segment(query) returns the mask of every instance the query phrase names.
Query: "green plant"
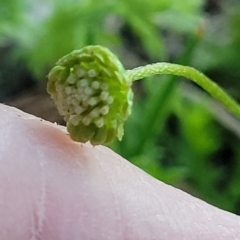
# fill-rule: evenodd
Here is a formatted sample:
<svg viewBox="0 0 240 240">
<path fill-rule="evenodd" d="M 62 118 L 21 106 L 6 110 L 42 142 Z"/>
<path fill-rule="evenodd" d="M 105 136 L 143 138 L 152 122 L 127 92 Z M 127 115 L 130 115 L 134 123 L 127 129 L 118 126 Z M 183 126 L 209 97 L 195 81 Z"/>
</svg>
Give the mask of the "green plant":
<svg viewBox="0 0 240 240">
<path fill-rule="evenodd" d="M 19 94 L 19 86 L 23 87 L 26 74 L 22 74 L 17 65 L 16 60 L 37 80 L 43 80 L 50 66 L 54 64 L 55 60 L 73 50 L 91 44 L 100 44 L 108 47 L 118 54 L 127 69 L 150 62 L 167 61 L 195 67 L 214 79 L 232 95 L 240 101 L 238 92 L 240 75 L 239 66 L 239 5 L 233 3 L 238 1 L 215 1 L 219 8 L 212 14 L 203 7 L 208 1 L 198 0 L 143 0 L 140 5 L 138 0 L 124 0 L 120 1 L 96 0 L 71 1 L 67 0 L 52 0 L 39 2 L 28 0 L 12 0 L 8 1 L 0 0 L 0 63 L 0 96 L 3 101 L 11 96 L 7 89 L 12 87 L 13 83 L 18 84 L 14 93 Z M 221 113 L 211 115 L 211 105 L 206 95 L 196 104 L 191 97 L 186 101 L 182 85 L 185 81 L 176 81 L 176 77 L 168 75 L 151 77 L 146 81 L 138 81 L 133 84 L 134 100 L 131 117 L 125 123 L 125 134 L 122 141 L 115 141 L 109 145 L 114 150 L 155 177 L 171 184 L 182 187 L 197 195 L 205 200 L 222 208 L 239 213 L 239 194 L 238 185 L 240 180 L 239 167 L 239 138 L 236 131 L 228 128 L 228 124 L 221 123 L 221 118 L 225 121 L 228 117 Z M 196 92 L 187 91 L 187 96 L 193 96 Z M 186 126 L 191 126 L 191 131 Z"/>
<path fill-rule="evenodd" d="M 48 91 L 55 103 L 60 113 L 64 118 L 67 123 L 67 128 L 73 140 L 81 142 L 85 142 L 90 141 L 93 145 L 111 142 L 115 137 L 122 138 L 123 134 L 123 124 L 131 112 L 133 94 L 131 90 L 131 81 L 125 73 L 124 69 L 117 57 L 107 49 L 99 46 L 88 46 L 80 50 L 75 51 L 60 59 L 55 67 L 49 73 Z"/>
<path fill-rule="evenodd" d="M 166 74 L 182 76 L 195 82 L 226 106 L 230 111 L 240 117 L 240 108 L 234 100 L 216 84 L 204 75 L 191 67 L 168 63 L 157 63 L 125 71 L 117 57 L 107 49 L 97 45 L 95 46 L 88 46 L 73 52 L 60 59 L 57 63 L 57 66 L 52 69 L 49 74 L 48 91 L 55 103 L 60 113 L 67 122 L 67 128 L 73 140 L 84 142 L 90 141 L 93 145 L 107 143 L 113 140 L 115 137 L 122 138 L 123 132 L 122 128 L 124 123 L 131 111 L 132 99 L 131 84 L 135 81 L 147 77 L 159 74 Z M 104 92 L 107 98 L 101 97 Z M 94 87 L 98 82 L 98 88 Z M 104 89 L 100 86 L 104 84 Z"/>
</svg>

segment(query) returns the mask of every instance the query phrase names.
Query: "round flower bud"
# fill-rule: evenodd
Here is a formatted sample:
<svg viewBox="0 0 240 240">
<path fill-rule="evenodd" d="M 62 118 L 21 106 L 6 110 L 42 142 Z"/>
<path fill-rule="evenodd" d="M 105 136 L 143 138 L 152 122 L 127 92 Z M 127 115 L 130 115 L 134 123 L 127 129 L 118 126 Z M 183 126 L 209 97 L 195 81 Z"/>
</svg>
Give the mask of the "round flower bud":
<svg viewBox="0 0 240 240">
<path fill-rule="evenodd" d="M 48 81 L 47 90 L 56 105 L 59 112 L 67 123 L 67 129 L 72 139 L 76 141 L 83 142 L 90 141 L 92 145 L 102 144 L 110 142 L 116 137 L 121 140 L 123 133 L 123 124 L 131 112 L 133 94 L 131 88 L 131 81 L 127 76 L 126 72 L 121 63 L 115 55 L 106 48 L 97 45 L 95 46 L 88 46 L 74 51 L 60 59 L 55 66 L 50 72 L 48 76 Z"/>
</svg>

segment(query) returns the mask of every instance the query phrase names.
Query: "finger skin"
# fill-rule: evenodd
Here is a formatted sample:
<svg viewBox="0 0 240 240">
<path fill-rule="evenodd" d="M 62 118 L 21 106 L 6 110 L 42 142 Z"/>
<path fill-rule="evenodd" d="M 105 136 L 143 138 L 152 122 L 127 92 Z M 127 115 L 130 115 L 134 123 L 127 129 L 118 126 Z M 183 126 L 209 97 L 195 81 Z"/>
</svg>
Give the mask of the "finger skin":
<svg viewBox="0 0 240 240">
<path fill-rule="evenodd" d="M 80 239 L 89 240 L 95 239 L 102 240 L 110 239 L 119 240 L 140 240 L 144 239 L 173 240 L 183 239 L 190 240 L 235 240 L 240 239 L 240 217 L 218 209 L 181 191 L 154 179 L 124 159 L 107 148 L 102 146 L 93 147 L 88 144 L 75 143 L 69 137 L 65 129 L 58 126 L 4 105 L 0 105 L 0 228 L 0 240 L 26 239 L 37 240 L 76 240 Z"/>
</svg>

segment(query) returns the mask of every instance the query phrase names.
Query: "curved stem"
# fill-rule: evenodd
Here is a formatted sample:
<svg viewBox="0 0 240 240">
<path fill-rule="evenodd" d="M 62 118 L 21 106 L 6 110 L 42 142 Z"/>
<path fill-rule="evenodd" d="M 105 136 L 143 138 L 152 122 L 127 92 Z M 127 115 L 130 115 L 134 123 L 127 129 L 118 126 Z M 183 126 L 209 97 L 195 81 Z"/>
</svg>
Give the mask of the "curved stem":
<svg viewBox="0 0 240 240">
<path fill-rule="evenodd" d="M 220 87 L 206 76 L 192 67 L 184 66 L 176 64 L 162 62 L 160 63 L 151 64 L 144 66 L 135 68 L 127 71 L 129 78 L 133 81 L 135 81 L 143 78 L 161 74 L 167 74 L 185 77 L 186 78 L 196 83 L 224 105 L 230 111 L 239 117 L 240 117 L 240 107 L 236 101 L 230 96 Z"/>
</svg>

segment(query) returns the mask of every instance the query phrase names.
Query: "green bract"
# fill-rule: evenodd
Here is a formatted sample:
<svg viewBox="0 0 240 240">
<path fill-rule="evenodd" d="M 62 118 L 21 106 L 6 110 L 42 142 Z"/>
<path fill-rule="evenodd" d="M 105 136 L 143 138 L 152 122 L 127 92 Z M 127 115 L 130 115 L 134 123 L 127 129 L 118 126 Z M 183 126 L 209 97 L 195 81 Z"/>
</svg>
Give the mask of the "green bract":
<svg viewBox="0 0 240 240">
<path fill-rule="evenodd" d="M 133 94 L 131 88 L 131 82 L 127 75 L 125 70 L 117 57 L 106 48 L 97 45 L 95 46 L 88 46 L 74 51 L 60 59 L 55 66 L 50 72 L 48 76 L 48 80 L 47 90 L 57 107 L 60 114 L 64 116 L 64 119 L 67 123 L 67 128 L 72 139 L 76 141 L 83 142 L 90 141 L 92 145 L 107 143 L 112 141 L 116 137 L 121 140 L 123 133 L 123 124 L 131 112 Z"/>
</svg>

